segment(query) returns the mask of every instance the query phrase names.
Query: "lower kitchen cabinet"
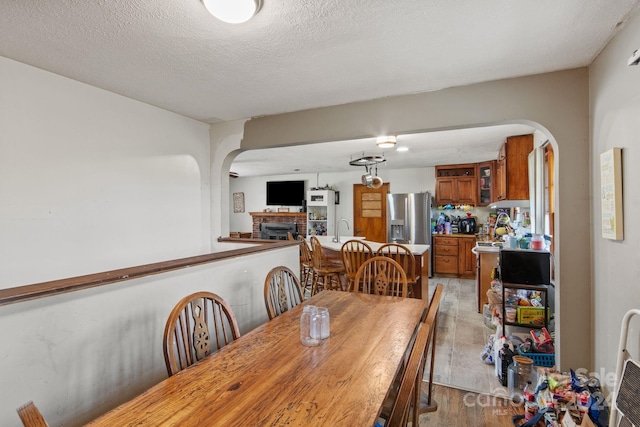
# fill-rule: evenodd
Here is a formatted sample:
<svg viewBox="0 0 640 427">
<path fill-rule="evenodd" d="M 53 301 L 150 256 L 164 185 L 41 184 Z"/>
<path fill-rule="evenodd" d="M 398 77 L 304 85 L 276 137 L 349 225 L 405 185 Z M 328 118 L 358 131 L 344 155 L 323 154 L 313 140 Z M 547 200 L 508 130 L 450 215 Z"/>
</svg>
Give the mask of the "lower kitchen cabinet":
<svg viewBox="0 0 640 427">
<path fill-rule="evenodd" d="M 461 235 L 433 235 L 434 265 L 434 275 L 439 275 L 462 277 L 475 277 L 476 262 L 475 255 L 470 251 L 475 245 L 475 236 Z"/>
<path fill-rule="evenodd" d="M 476 257 L 471 250 L 476 246 L 476 240 L 475 236 L 472 237 L 463 237 L 459 239 L 459 275 L 464 276 L 475 277 L 476 269 Z"/>
<path fill-rule="evenodd" d="M 492 277 L 491 277 L 493 270 L 498 268 L 499 262 L 499 252 L 493 249 L 486 251 L 479 251 L 477 257 L 477 273 L 476 277 L 477 293 L 477 311 L 482 312 L 484 304 L 488 303 L 487 291 L 490 289 L 491 285 Z"/>
</svg>

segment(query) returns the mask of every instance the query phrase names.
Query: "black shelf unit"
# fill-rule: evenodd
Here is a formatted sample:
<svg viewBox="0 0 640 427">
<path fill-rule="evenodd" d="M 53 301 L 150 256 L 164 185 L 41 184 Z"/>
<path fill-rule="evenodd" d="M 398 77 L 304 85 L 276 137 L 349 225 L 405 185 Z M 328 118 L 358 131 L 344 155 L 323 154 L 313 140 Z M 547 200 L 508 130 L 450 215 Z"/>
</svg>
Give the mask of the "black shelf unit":
<svg viewBox="0 0 640 427">
<path fill-rule="evenodd" d="M 503 327 L 510 326 L 515 326 L 535 329 L 548 328 L 549 313 L 548 300 L 549 285 L 544 284 L 540 285 L 514 284 L 502 282 L 502 311 Z M 509 289 L 537 291 L 541 292 L 543 302 L 544 314 L 544 320 L 542 325 L 528 323 L 514 322 L 510 322 L 506 320 L 506 308 L 505 289 Z"/>
<path fill-rule="evenodd" d="M 510 249 L 503 248 L 500 252 L 499 260 L 500 274 L 502 282 L 502 317 L 505 336 L 507 326 L 514 326 L 535 329 L 548 328 L 549 319 L 551 313 L 549 305 L 549 293 L 551 289 L 551 255 L 548 251 L 536 250 Z M 505 289 L 536 291 L 540 292 L 543 300 L 544 316 L 543 325 L 517 322 L 508 322 L 506 316 L 507 300 L 505 296 Z"/>
</svg>

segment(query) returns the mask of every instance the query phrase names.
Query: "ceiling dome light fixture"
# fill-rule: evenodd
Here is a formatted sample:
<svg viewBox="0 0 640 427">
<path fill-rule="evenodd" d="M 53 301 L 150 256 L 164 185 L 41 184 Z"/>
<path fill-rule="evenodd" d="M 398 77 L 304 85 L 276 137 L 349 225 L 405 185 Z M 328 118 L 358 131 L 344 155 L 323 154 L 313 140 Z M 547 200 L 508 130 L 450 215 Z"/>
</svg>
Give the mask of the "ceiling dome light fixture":
<svg viewBox="0 0 640 427">
<path fill-rule="evenodd" d="M 202 0 L 206 8 L 213 16 L 222 21 L 235 24 L 245 22 L 252 18 L 258 11 L 261 5 L 261 0 Z"/>
<path fill-rule="evenodd" d="M 380 148 L 391 148 L 395 146 L 397 142 L 397 140 L 395 136 L 381 136 L 376 139 L 376 145 Z"/>
</svg>

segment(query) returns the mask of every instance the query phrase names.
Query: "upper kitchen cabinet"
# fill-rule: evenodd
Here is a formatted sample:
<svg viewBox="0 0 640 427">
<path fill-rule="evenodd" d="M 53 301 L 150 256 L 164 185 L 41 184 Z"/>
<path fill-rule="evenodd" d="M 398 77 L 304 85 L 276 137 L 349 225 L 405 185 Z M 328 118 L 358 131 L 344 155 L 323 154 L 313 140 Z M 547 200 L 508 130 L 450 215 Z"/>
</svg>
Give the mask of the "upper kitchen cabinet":
<svg viewBox="0 0 640 427">
<path fill-rule="evenodd" d="M 456 165 L 436 166 L 436 205 L 457 204 L 464 204 L 477 205 L 477 193 L 476 168 L 475 164 L 464 164 L 460 165 Z"/>
<path fill-rule="evenodd" d="M 528 135 L 524 135 L 508 137 L 500 150 L 495 166 L 495 181 L 494 185 L 495 197 L 494 201 L 509 200 L 529 200 L 528 155 L 533 149 L 533 134 Z"/>
<path fill-rule="evenodd" d="M 478 176 L 477 180 L 478 184 L 478 194 L 477 198 L 478 206 L 487 206 L 492 202 L 496 201 L 495 188 L 495 177 L 496 161 L 486 161 L 478 164 Z"/>
</svg>

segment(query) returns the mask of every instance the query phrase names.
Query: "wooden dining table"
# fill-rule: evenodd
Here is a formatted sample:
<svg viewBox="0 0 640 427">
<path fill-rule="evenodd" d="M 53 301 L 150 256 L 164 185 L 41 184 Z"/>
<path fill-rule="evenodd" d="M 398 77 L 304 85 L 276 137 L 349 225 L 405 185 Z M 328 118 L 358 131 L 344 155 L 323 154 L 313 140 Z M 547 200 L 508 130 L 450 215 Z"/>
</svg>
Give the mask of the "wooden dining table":
<svg viewBox="0 0 640 427">
<path fill-rule="evenodd" d="M 88 424 L 92 426 L 343 426 L 373 426 L 381 412 L 385 400 L 397 375 L 401 374 L 404 359 L 416 330 L 428 307 L 428 300 L 392 297 L 336 291 L 323 291 L 303 303 L 255 329 L 213 354 L 159 383 L 142 394 L 114 409 Z M 330 314 L 330 336 L 315 347 L 305 347 L 300 343 L 299 320 L 304 304 L 327 307 Z"/>
</svg>

